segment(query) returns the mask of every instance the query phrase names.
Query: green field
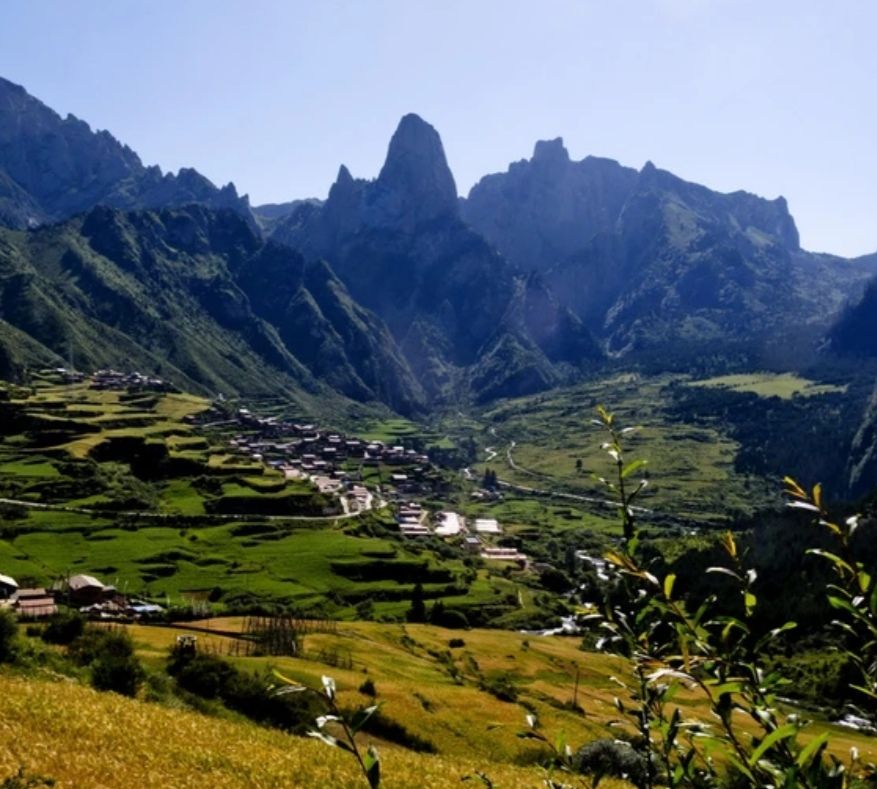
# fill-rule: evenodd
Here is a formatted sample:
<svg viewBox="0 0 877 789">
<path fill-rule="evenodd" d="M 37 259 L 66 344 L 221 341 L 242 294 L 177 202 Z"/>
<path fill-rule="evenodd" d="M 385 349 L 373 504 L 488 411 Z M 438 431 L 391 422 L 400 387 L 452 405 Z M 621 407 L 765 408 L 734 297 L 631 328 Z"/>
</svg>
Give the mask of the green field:
<svg viewBox="0 0 877 789">
<path fill-rule="evenodd" d="M 687 385 L 725 389 L 736 392 L 751 392 L 762 397 L 778 397 L 782 399 L 789 399 L 795 397 L 809 397 L 824 394 L 845 392 L 847 387 L 828 384 L 821 384 L 791 373 L 766 373 L 759 373 L 729 375 L 700 380 L 690 381 Z"/>
<path fill-rule="evenodd" d="M 667 388 L 675 382 L 671 376 L 653 377 L 626 374 L 582 385 L 500 403 L 477 414 L 479 428 L 475 438 L 481 448 L 472 472 L 480 477 L 488 467 L 496 470 L 500 479 L 523 487 L 574 494 L 606 500 L 606 489 L 595 479 L 611 472 L 611 462 L 600 447 L 607 437 L 591 423 L 597 404 L 606 404 L 623 426 L 639 426 L 639 430 L 627 439 L 628 461 L 639 457 L 648 461 L 643 473 L 649 480 L 648 494 L 639 503 L 662 517 L 694 519 L 705 522 L 721 521 L 734 512 L 749 512 L 777 499 L 766 481 L 736 472 L 734 465 L 739 446 L 718 426 L 684 424 L 669 419 L 665 410 L 671 399 Z M 611 516 L 611 510 L 591 503 L 587 508 L 599 524 Z M 487 447 L 497 454 L 488 462 Z M 572 499 L 562 502 L 575 508 L 578 504 Z"/>
</svg>

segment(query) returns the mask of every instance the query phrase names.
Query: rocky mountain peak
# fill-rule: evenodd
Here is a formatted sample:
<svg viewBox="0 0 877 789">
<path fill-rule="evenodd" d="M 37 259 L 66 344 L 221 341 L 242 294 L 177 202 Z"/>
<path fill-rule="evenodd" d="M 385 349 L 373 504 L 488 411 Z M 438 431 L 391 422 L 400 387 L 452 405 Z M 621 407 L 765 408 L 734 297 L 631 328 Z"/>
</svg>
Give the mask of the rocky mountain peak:
<svg viewBox="0 0 877 789">
<path fill-rule="evenodd" d="M 343 188 L 355 182 L 349 170 L 345 164 L 341 164 L 335 181 L 335 185 L 341 188 Z"/>
<path fill-rule="evenodd" d="M 369 220 L 376 224 L 397 224 L 412 225 L 457 211 L 457 191 L 453 176 L 448 165 L 440 136 L 432 126 L 415 114 L 408 114 L 402 118 L 390 142 L 385 162 L 376 181 Z"/>
<path fill-rule="evenodd" d="M 542 163 L 565 164 L 570 163 L 570 158 L 567 150 L 564 145 L 562 136 L 551 140 L 541 140 L 536 142 L 532 159 L 532 163 Z"/>
</svg>

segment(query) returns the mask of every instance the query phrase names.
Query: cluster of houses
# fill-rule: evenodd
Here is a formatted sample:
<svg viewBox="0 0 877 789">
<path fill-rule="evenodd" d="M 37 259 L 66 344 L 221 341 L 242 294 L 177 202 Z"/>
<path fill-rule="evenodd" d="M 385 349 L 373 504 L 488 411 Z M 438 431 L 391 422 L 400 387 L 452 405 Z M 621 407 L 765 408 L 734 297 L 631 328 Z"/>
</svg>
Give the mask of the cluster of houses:
<svg viewBox="0 0 877 789">
<path fill-rule="evenodd" d="M 288 479 L 309 479 L 321 493 L 345 497 L 349 510 L 362 511 L 371 508 L 373 494 L 354 479 L 350 471 L 351 463 L 360 466 L 379 466 L 383 464 L 400 467 L 400 472 L 390 474 L 390 486 L 396 494 L 407 495 L 428 492 L 426 479 L 431 464 L 427 455 L 402 446 L 367 441 L 336 432 L 322 431 L 312 424 L 288 422 L 275 417 L 258 416 L 246 408 L 240 408 L 232 420 L 245 430 L 229 440 L 229 447 L 235 453 L 263 463 L 284 473 Z M 207 418 L 202 415 L 194 420 Z"/>
<path fill-rule="evenodd" d="M 158 377 L 135 372 L 122 372 L 112 369 L 101 369 L 92 374 L 89 388 L 97 390 L 114 390 L 134 392 L 141 391 L 174 392 L 179 391 L 173 384 Z"/>
<path fill-rule="evenodd" d="M 157 616 L 164 611 L 161 606 L 129 598 L 121 594 L 112 586 L 106 585 L 93 576 L 82 574 L 73 575 L 57 583 L 50 589 L 39 587 L 23 588 L 10 576 L 0 574 L 0 607 L 9 609 L 21 619 L 32 620 L 50 617 L 58 613 L 58 605 L 60 601 L 93 619 L 145 619 Z"/>
<path fill-rule="evenodd" d="M 387 465 L 429 466 L 429 456 L 401 446 L 391 446 L 378 441 L 372 442 L 334 432 L 323 432 L 314 425 L 288 422 L 274 417 L 264 417 L 253 414 L 246 408 L 240 408 L 235 416 L 240 425 L 255 431 L 255 435 L 241 435 L 232 440 L 232 446 L 264 459 L 271 458 L 275 461 L 313 473 L 329 470 L 336 462 L 351 459 L 361 461 L 363 465 Z"/>
<path fill-rule="evenodd" d="M 75 384 L 89 381 L 89 387 L 96 390 L 143 391 L 175 392 L 179 390 L 172 384 L 159 377 L 136 372 L 123 372 L 112 369 L 101 369 L 89 375 L 85 373 L 69 369 L 64 366 L 41 371 L 56 376 L 65 384 Z"/>
<path fill-rule="evenodd" d="M 488 561 L 503 561 L 514 562 L 525 568 L 529 562 L 529 557 L 514 547 L 495 546 L 490 543 L 491 539 L 503 535 L 503 528 L 495 518 L 476 518 L 470 523 L 461 514 L 451 511 L 440 511 L 432 519 L 426 510 L 417 502 L 405 502 L 397 506 L 396 518 L 400 534 L 407 538 L 420 538 L 434 535 L 445 539 L 458 541 L 462 538 L 461 544 L 467 552 L 475 554 Z"/>
</svg>

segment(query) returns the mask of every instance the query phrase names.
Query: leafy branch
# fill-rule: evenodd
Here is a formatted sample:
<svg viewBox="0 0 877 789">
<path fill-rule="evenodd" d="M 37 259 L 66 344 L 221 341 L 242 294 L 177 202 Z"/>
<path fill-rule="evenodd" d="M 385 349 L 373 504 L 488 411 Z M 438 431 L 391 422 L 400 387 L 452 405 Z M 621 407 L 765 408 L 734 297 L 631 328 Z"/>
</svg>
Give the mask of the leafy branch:
<svg viewBox="0 0 877 789">
<path fill-rule="evenodd" d="M 274 674 L 284 685 L 274 691 L 279 695 L 291 693 L 312 693 L 318 695 L 327 707 L 327 713 L 315 719 L 316 728 L 308 732 L 308 736 L 316 738 L 330 746 L 349 753 L 354 757 L 363 776 L 371 789 L 377 789 L 381 782 L 381 762 L 377 751 L 371 744 L 363 754 L 356 741 L 356 736 L 372 716 L 378 711 L 380 704 L 373 705 L 357 711 L 349 721 L 338 706 L 336 684 L 333 678 L 323 675 L 322 680 L 322 692 L 300 684 L 274 670 Z M 329 733 L 331 728 L 336 734 Z"/>
</svg>

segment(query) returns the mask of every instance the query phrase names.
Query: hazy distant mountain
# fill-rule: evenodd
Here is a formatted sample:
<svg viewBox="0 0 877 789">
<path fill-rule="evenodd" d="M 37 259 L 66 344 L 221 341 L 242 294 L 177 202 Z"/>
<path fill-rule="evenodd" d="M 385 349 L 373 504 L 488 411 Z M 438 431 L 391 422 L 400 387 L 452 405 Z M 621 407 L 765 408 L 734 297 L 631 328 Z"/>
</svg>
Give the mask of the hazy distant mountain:
<svg viewBox="0 0 877 789">
<path fill-rule="evenodd" d="M 270 234 L 276 224 L 304 205 L 310 205 L 320 206 L 323 202 L 315 198 L 309 198 L 301 200 L 295 200 L 285 203 L 270 203 L 251 207 L 252 212 L 259 227 L 265 234 Z"/>
<path fill-rule="evenodd" d="M 571 161 L 560 139 L 537 143 L 532 160 L 513 163 L 507 172 L 484 177 L 461 203 L 463 218 L 520 268 L 539 271 L 562 304 L 579 316 L 616 353 L 658 351 L 684 358 L 686 354 L 734 347 L 762 360 L 781 346 L 792 364 L 795 353 L 811 352 L 844 302 L 859 292 L 869 273 L 866 266 L 800 250 L 797 230 L 784 199 L 766 200 L 742 191 L 724 195 L 685 181 L 649 163 L 639 172 L 610 160 L 589 157 L 579 162 Z"/>
<path fill-rule="evenodd" d="M 159 166 L 145 167 L 134 152 L 105 131 L 92 131 L 88 124 L 72 115 L 62 118 L 19 86 L 0 78 L 0 224 L 21 228 L 64 219 L 100 205 L 129 209 L 177 206 L 193 203 L 232 209 L 253 222 L 246 197 L 239 197 L 232 182 L 220 189 L 194 169 L 181 169 L 178 174 L 163 174 Z"/>
<path fill-rule="evenodd" d="M 0 336 L 3 340 L 0 376 L 10 376 L 19 365 L 71 360 L 81 370 L 108 365 L 154 371 L 190 389 L 253 394 L 284 393 L 293 400 L 301 392 L 328 396 L 328 386 L 358 400 L 380 400 L 405 413 L 419 407 L 422 394 L 385 328 L 375 317 L 353 303 L 342 285 L 326 266 L 306 264 L 296 252 L 260 239 L 239 215 L 193 206 L 187 208 L 125 213 L 100 207 L 67 222 L 27 232 L 0 230 Z"/>
<path fill-rule="evenodd" d="M 553 361 L 586 366 L 602 356 L 596 342 L 580 321 L 553 298 L 541 281 L 523 276 L 480 235 L 468 227 L 460 217 L 456 188 L 438 133 L 417 115 L 404 116 L 391 140 L 384 165 L 375 181 L 355 179 L 343 165 L 325 203 L 302 205 L 277 224 L 271 237 L 302 251 L 309 258 L 326 258 L 357 300 L 384 318 L 429 392 L 438 396 L 450 385 L 468 381 L 480 397 L 528 392 L 555 384 L 562 378 Z M 499 352 L 504 363 L 494 363 Z"/>
</svg>

